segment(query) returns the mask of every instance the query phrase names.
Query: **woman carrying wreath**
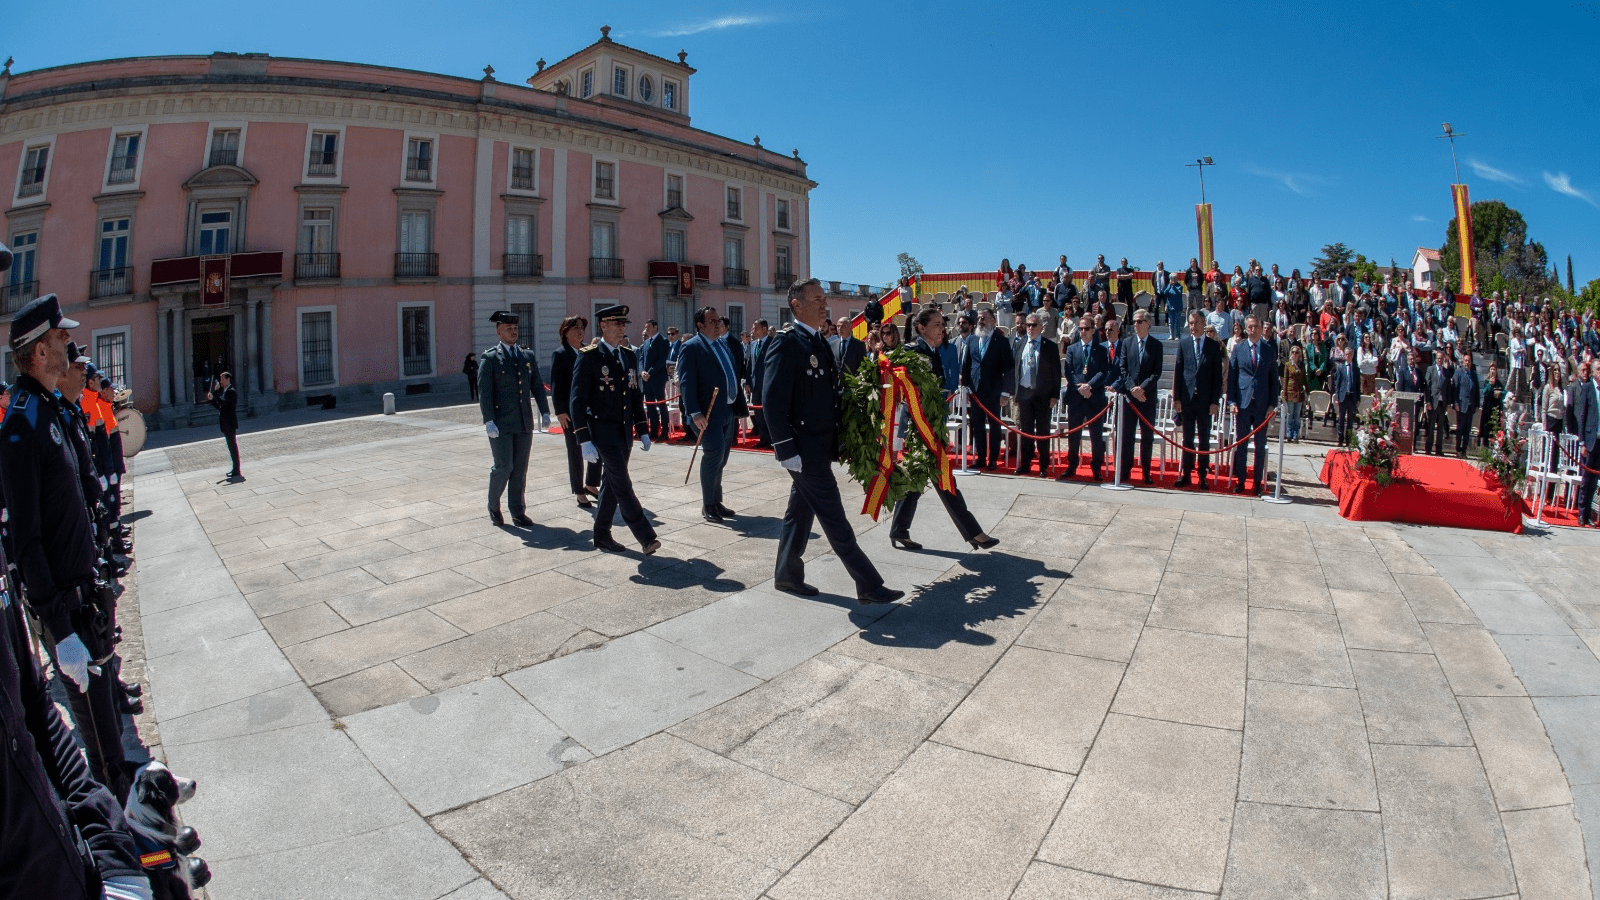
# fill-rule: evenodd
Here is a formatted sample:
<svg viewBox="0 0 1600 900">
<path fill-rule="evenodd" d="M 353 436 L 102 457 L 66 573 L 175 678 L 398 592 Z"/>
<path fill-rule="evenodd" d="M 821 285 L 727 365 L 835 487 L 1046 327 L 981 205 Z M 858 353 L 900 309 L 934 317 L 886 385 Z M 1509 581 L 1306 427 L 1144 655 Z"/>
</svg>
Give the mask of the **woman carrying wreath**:
<svg viewBox="0 0 1600 900">
<path fill-rule="evenodd" d="M 938 348 L 945 340 L 946 326 L 942 311 L 937 306 L 920 310 L 915 321 L 916 331 L 919 337 L 907 347 L 927 359 L 936 379 L 943 384 L 944 376 Z M 998 545 L 998 539 L 987 535 L 969 510 L 958 488 L 946 492 L 938 488 L 935 480 L 934 488 L 962 538 L 976 549 L 988 549 Z M 922 545 L 910 539 L 909 531 L 920 497 L 920 492 L 906 494 L 896 505 L 891 521 L 890 538 L 892 546 L 913 551 L 922 549 Z M 888 349 L 898 346 L 898 337 L 891 324 L 883 327 L 895 338 L 884 337 Z M 896 415 L 902 417 L 900 428 L 904 427 L 904 416 L 897 408 Z"/>
</svg>

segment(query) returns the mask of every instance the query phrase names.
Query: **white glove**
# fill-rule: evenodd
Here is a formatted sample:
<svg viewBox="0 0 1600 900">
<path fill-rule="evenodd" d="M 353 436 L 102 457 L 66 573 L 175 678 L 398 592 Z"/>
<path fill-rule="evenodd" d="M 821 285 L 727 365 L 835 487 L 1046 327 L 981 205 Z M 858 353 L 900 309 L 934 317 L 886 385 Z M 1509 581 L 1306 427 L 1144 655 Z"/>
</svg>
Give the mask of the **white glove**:
<svg viewBox="0 0 1600 900">
<path fill-rule="evenodd" d="M 496 424 L 492 421 L 484 424 L 488 438 L 498 438 L 500 432 Z"/>
<path fill-rule="evenodd" d="M 56 644 L 56 661 L 61 673 L 77 687 L 79 691 L 87 691 L 88 681 L 90 656 L 85 646 L 75 633 Z"/>
<path fill-rule="evenodd" d="M 550 427 L 551 423 L 551 416 L 547 413 L 541 414 L 541 428 L 547 432 Z"/>
<path fill-rule="evenodd" d="M 791 472 L 800 472 L 802 469 L 802 462 L 800 457 L 797 455 L 786 459 L 779 460 L 779 464 L 785 469 Z"/>
<path fill-rule="evenodd" d="M 582 457 L 585 462 L 590 463 L 595 463 L 599 461 L 599 456 L 597 451 L 592 442 L 583 442 L 580 447 Z"/>
<path fill-rule="evenodd" d="M 640 436 L 641 450 L 645 452 L 649 451 L 651 447 L 651 439 L 648 433 Z"/>
<path fill-rule="evenodd" d="M 153 895 L 147 879 L 142 876 L 116 876 L 103 880 L 102 900 L 152 900 Z"/>
</svg>

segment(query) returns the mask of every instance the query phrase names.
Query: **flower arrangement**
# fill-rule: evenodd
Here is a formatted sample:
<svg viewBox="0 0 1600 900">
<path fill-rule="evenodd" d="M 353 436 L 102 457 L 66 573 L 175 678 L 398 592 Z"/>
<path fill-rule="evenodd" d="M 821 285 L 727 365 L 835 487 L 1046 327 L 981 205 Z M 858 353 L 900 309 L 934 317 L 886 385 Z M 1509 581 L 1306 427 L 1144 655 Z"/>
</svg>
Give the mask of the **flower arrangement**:
<svg viewBox="0 0 1600 900">
<path fill-rule="evenodd" d="M 1476 456 L 1480 469 L 1506 493 L 1515 493 L 1525 473 L 1522 463 L 1527 441 L 1518 435 L 1514 421 L 1509 428 L 1498 410 L 1491 415 L 1489 430 L 1494 436 L 1491 441 L 1478 449 Z"/>
<path fill-rule="evenodd" d="M 879 474 L 880 455 L 883 445 L 884 416 L 882 411 L 880 371 L 869 356 L 856 372 L 844 372 L 842 428 L 843 459 L 852 479 L 867 488 Z M 902 452 L 895 453 L 893 470 L 883 504 L 891 508 L 906 494 L 925 490 L 938 472 L 938 451 L 926 444 L 915 428 L 906 428 Z M 924 416 L 942 432 L 946 409 L 942 389 L 926 358 L 906 347 L 897 347 L 886 354 L 892 367 L 905 369 L 916 388 Z"/>
<path fill-rule="evenodd" d="M 1394 419 L 1394 405 L 1391 399 L 1382 399 L 1375 403 L 1369 411 L 1358 416 L 1355 433 L 1358 455 L 1357 466 L 1372 467 L 1376 482 L 1385 486 L 1393 482 L 1400 455 Z"/>
</svg>

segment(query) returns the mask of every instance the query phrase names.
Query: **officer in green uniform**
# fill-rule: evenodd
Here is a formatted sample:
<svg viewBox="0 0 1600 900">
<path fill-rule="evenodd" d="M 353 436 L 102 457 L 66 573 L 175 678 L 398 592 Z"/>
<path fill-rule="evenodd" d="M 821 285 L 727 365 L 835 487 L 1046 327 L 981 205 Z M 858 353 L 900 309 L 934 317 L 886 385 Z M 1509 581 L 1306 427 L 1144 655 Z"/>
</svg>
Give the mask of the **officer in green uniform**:
<svg viewBox="0 0 1600 900">
<path fill-rule="evenodd" d="M 661 545 L 636 496 L 626 465 L 636 435 L 643 451 L 649 451 L 651 443 L 638 373 L 637 355 L 624 346 L 629 307 L 618 304 L 598 311 L 596 318 L 601 340 L 580 352 L 573 379 L 569 413 L 585 462 L 602 462 L 602 483 L 596 513 L 593 541 L 595 548 L 609 552 L 622 552 L 625 548 L 611 537 L 614 512 L 618 510 L 646 555 L 654 554 Z"/>
<path fill-rule="evenodd" d="M 505 525 L 499 501 L 509 481 L 512 522 L 521 528 L 533 525 L 525 511 L 525 483 L 534 426 L 532 403 L 537 400 L 542 427 L 549 427 L 550 417 L 545 388 L 534 354 L 518 346 L 519 320 L 515 314 L 501 310 L 489 317 L 495 324 L 499 342 L 480 354 L 479 375 L 479 404 L 491 448 L 493 462 L 488 489 L 488 513 L 495 525 Z"/>
</svg>

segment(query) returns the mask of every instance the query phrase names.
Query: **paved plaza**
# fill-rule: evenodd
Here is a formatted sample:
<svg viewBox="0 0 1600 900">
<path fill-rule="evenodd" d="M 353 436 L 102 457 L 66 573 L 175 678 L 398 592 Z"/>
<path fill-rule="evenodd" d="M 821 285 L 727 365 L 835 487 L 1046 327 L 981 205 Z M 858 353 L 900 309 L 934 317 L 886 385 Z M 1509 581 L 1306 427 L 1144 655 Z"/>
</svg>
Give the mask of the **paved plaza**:
<svg viewBox="0 0 1600 900">
<path fill-rule="evenodd" d="M 1600 863 L 1600 597 L 1594 590 L 1600 534 L 1567 530 L 1506 534 L 1345 522 L 1314 478 L 1322 450 L 1298 446 L 1286 465 L 1295 504 L 985 475 L 960 480 L 969 505 L 1000 547 L 971 552 L 937 503 L 924 503 L 912 532 L 923 552 L 891 549 L 887 522 L 854 517 L 863 545 L 905 602 L 865 608 L 823 539 L 812 541 L 806 577 L 824 592 L 807 600 L 774 591 L 771 575 L 789 480 L 767 454 L 734 453 L 726 475 L 730 526 L 703 523 L 697 478 L 684 486 L 688 447 L 635 451 L 631 473 L 664 544 L 658 555 L 610 555 L 589 548 L 591 516 L 571 501 L 560 437 L 536 434 L 527 500 L 534 528 L 494 528 L 483 510 L 489 455 L 476 409 L 459 406 L 242 435 L 246 482 L 221 482 L 229 462 L 219 440 L 150 449 L 132 460 L 139 614 L 159 753 L 201 788 L 182 812 L 204 838 L 214 900 L 250 898 L 871 900 L 1309 898 L 1596 898 L 1590 874 Z"/>
</svg>

